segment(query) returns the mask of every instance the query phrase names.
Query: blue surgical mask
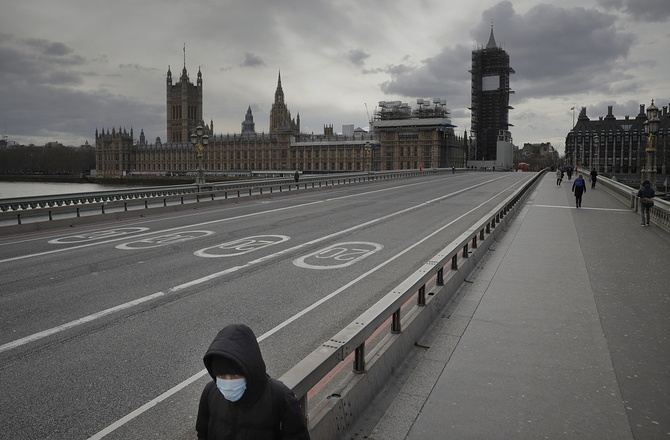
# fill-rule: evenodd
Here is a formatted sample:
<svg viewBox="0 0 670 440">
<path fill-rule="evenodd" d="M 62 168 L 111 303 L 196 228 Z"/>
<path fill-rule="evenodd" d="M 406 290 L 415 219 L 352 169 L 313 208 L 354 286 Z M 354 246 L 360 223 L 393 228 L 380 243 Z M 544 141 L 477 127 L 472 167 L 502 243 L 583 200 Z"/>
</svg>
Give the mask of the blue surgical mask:
<svg viewBox="0 0 670 440">
<path fill-rule="evenodd" d="M 216 378 L 216 383 L 217 387 L 226 399 L 232 402 L 238 401 L 242 396 L 246 389 L 246 378 L 238 379 L 226 379 Z"/>
</svg>

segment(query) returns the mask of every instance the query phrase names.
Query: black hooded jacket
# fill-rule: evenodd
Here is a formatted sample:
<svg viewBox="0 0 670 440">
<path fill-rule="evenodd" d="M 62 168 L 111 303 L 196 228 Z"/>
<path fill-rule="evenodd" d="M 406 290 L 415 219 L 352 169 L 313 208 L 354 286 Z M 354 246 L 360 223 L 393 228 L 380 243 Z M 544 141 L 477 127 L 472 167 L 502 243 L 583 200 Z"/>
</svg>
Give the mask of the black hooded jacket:
<svg viewBox="0 0 670 440">
<path fill-rule="evenodd" d="M 249 327 L 240 324 L 227 326 L 218 333 L 206 353 L 203 360 L 208 371 L 213 380 L 206 385 L 201 396 L 196 424 L 198 439 L 217 440 L 266 440 L 284 439 L 289 440 L 309 440 L 309 435 L 296 398 L 292 391 L 282 383 L 269 377 L 255 335 Z M 216 386 L 216 377 L 212 370 L 212 359 L 217 355 L 235 362 L 244 373 L 248 387 L 238 402 L 227 401 Z"/>
</svg>

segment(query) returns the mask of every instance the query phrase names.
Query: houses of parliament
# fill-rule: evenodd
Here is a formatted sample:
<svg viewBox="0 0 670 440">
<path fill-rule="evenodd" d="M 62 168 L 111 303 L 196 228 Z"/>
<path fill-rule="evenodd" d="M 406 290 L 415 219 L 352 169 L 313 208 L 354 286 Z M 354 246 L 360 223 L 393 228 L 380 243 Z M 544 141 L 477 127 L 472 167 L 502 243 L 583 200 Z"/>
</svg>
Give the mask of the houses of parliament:
<svg viewBox="0 0 670 440">
<path fill-rule="evenodd" d="M 455 135 L 444 99 L 417 100 L 418 109 L 397 101 L 382 101 L 368 132 L 361 129 L 353 130 L 353 126 L 344 126 L 342 134 L 334 133 L 332 125 L 324 125 L 323 134 L 305 134 L 300 131 L 300 115 L 293 119 L 286 103 L 279 72 L 274 99 L 270 113 L 269 133 L 256 133 L 251 107 L 247 109 L 240 133 L 230 134 L 215 134 L 213 120 L 206 124 L 203 117 L 203 76 L 199 69 L 195 84 L 190 80 L 185 63 L 179 80 L 174 83 L 170 67 L 166 77 L 166 118 L 167 138 L 164 144 L 158 137 L 153 144 L 147 143 L 143 129 L 136 141 L 132 129 L 103 129 L 95 132 L 96 168 L 99 177 L 113 178 L 131 175 L 152 175 L 193 174 L 198 167 L 198 158 L 195 149 L 189 140 L 196 127 L 201 126 L 210 138 L 202 153 L 203 168 L 206 176 L 248 175 L 256 171 L 281 172 L 298 170 L 315 173 L 376 170 L 390 170 L 465 166 L 468 150 L 467 132 L 461 137 Z"/>
</svg>

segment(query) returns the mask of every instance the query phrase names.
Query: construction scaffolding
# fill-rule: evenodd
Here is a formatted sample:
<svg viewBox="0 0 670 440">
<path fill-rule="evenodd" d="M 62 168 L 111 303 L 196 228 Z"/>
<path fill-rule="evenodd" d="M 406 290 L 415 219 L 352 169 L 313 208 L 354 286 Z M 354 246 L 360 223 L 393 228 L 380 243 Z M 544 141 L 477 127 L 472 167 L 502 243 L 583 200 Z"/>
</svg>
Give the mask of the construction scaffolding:
<svg viewBox="0 0 670 440">
<path fill-rule="evenodd" d="M 474 139 L 475 146 L 471 160 L 496 160 L 497 141 L 500 131 L 508 131 L 510 126 L 509 119 L 509 112 L 512 108 L 509 103 L 509 95 L 515 92 L 510 89 L 509 76 L 516 72 L 509 66 L 509 56 L 506 51 L 496 45 L 492 29 L 487 47 L 477 49 L 472 51 L 471 85 L 471 134 Z"/>
</svg>

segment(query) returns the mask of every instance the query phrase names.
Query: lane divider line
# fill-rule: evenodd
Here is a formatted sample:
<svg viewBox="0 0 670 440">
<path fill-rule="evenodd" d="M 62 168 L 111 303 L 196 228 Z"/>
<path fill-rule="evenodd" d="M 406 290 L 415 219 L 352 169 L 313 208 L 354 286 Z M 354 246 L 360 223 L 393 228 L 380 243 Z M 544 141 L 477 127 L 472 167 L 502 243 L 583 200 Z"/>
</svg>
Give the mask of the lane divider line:
<svg viewBox="0 0 670 440">
<path fill-rule="evenodd" d="M 167 293 L 175 293 L 229 274 L 301 249 L 355 230 L 360 229 L 387 219 L 435 202 L 453 196 L 490 182 L 488 181 L 445 195 L 441 196 L 419 204 L 333 233 L 262 257 L 244 264 L 230 268 L 169 288 Z M 162 291 L 133 300 L 49 329 L 18 339 L 0 346 L 0 353 L 4 352 L 89 322 L 119 311 L 125 310 L 143 303 L 165 296 L 167 294 Z M 466 215 L 472 212 L 499 195 L 499 193 L 466 213 Z M 505 191 L 518 183 L 514 183 L 500 193 Z"/>
<path fill-rule="evenodd" d="M 298 319 L 344 291 L 353 285 L 372 274 L 393 261 L 434 236 L 453 224 L 497 197 L 507 188 L 491 198 L 434 231 L 427 236 L 416 242 L 407 248 L 347 283 L 313 304 L 297 313 L 291 317 L 263 334 L 257 338 L 259 343 L 276 333 Z M 123 417 L 92 436 L 87 440 L 99 440 L 129 422 L 199 379 L 207 375 L 208 371 L 204 369 L 182 382 Z"/>
</svg>

